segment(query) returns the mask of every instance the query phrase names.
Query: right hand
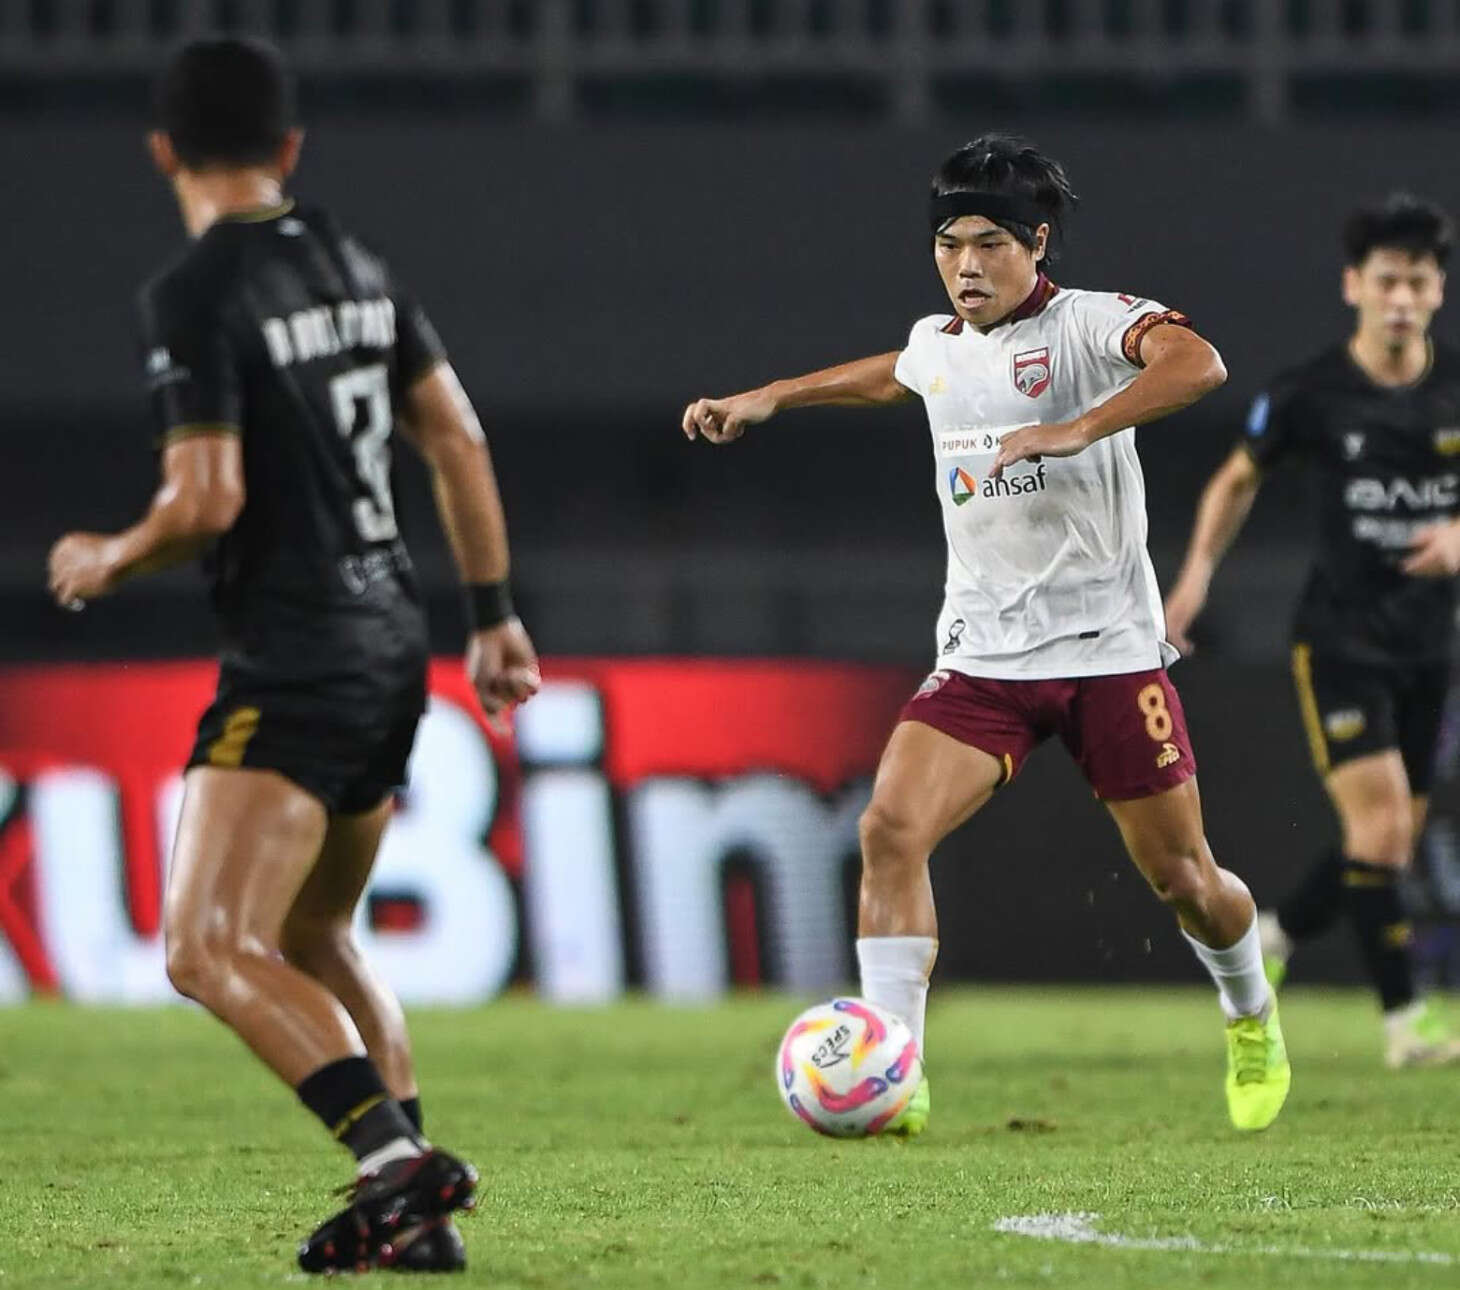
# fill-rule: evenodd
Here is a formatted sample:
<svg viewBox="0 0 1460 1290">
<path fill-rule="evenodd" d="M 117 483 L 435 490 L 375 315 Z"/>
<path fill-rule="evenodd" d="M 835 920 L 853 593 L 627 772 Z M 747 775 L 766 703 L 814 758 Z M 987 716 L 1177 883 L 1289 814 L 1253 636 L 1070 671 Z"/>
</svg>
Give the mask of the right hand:
<svg viewBox="0 0 1460 1290">
<path fill-rule="evenodd" d="M 1169 642 L 1184 656 L 1190 656 L 1196 651 L 1189 633 L 1194 622 L 1204 608 L 1207 597 L 1206 588 L 1190 578 L 1180 578 L 1172 589 L 1165 602 L 1166 635 Z"/>
<path fill-rule="evenodd" d="M 764 422 L 776 412 L 776 406 L 772 396 L 763 388 L 721 399 L 700 398 L 687 406 L 682 421 L 682 429 L 688 439 L 693 440 L 700 435 L 713 444 L 729 443 L 740 437 L 748 426 Z"/>
<path fill-rule="evenodd" d="M 506 733 L 504 710 L 528 700 L 542 686 L 537 657 L 531 641 L 519 619 L 514 616 L 495 626 L 473 632 L 468 640 L 466 670 L 488 723 L 499 733 Z"/>
</svg>

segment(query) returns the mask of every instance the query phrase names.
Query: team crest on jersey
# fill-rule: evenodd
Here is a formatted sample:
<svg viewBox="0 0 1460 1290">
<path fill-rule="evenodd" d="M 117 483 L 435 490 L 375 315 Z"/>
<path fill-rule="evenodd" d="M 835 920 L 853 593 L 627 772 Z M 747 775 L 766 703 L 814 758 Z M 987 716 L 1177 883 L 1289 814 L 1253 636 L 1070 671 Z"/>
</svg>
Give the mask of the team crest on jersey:
<svg viewBox="0 0 1460 1290">
<path fill-rule="evenodd" d="M 1037 398 L 1049 387 L 1052 377 L 1051 353 L 1047 346 L 1038 349 L 1015 354 L 1013 358 L 1013 381 L 1016 388 L 1027 397 Z"/>
<path fill-rule="evenodd" d="M 1460 454 L 1460 427 L 1446 427 L 1435 429 L 1433 441 L 1436 451 L 1442 455 L 1449 456 Z"/>
<path fill-rule="evenodd" d="M 943 670 L 937 670 L 928 675 L 918 688 L 914 695 L 914 699 L 926 697 L 935 693 L 949 680 L 950 672 Z"/>
<path fill-rule="evenodd" d="M 1351 461 L 1356 460 L 1363 454 L 1365 443 L 1365 435 L 1361 432 L 1345 432 L 1343 436 L 1343 449 L 1345 458 Z"/>
<path fill-rule="evenodd" d="M 1366 716 L 1361 709 L 1345 709 L 1326 714 L 1324 721 L 1325 730 L 1331 739 L 1342 742 L 1355 738 L 1362 733 L 1366 725 Z"/>
</svg>

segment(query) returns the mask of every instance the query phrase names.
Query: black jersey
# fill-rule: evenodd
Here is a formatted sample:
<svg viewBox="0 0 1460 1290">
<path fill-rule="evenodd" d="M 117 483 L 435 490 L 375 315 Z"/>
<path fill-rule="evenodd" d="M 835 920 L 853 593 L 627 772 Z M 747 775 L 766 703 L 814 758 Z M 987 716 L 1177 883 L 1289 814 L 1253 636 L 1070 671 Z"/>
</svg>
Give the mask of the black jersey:
<svg viewBox="0 0 1460 1290">
<path fill-rule="evenodd" d="M 1406 576 L 1399 568 L 1420 528 L 1454 517 L 1460 509 L 1460 352 L 1436 344 L 1428 373 L 1411 387 L 1391 388 L 1375 384 L 1352 360 L 1346 346 L 1336 346 L 1278 377 L 1253 404 L 1242 443 L 1258 465 L 1265 468 L 1291 457 L 1309 465 L 1317 478 L 1320 512 L 1319 549 L 1295 615 L 1294 637 L 1320 651 L 1361 662 L 1400 663 L 1447 658 L 1450 654 L 1456 599 L 1454 579 Z"/>
<path fill-rule="evenodd" d="M 444 356 L 440 341 L 419 307 L 396 288 L 385 265 L 320 211 L 285 205 L 271 211 L 221 219 L 141 292 L 140 302 L 148 378 L 162 446 L 193 433 L 241 434 L 247 500 L 237 521 L 205 559 L 223 632 L 225 668 L 297 683 L 365 675 L 394 661 L 425 657 L 425 630 L 411 563 L 397 530 L 390 478 L 391 439 L 403 391 Z"/>
</svg>

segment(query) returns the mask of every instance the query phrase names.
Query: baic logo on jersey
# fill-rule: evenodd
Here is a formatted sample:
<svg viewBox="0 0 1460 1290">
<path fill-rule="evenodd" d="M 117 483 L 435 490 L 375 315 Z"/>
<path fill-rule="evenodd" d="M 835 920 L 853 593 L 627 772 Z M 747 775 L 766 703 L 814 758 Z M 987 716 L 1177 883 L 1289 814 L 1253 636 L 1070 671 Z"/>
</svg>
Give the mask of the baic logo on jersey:
<svg viewBox="0 0 1460 1290">
<path fill-rule="evenodd" d="M 1460 504 L 1460 477 L 1452 473 L 1412 481 L 1403 477 L 1395 477 L 1387 481 L 1373 478 L 1357 478 L 1349 481 L 1345 490 L 1345 503 L 1351 511 L 1393 511 L 1402 505 L 1410 511 L 1452 510 Z"/>
<path fill-rule="evenodd" d="M 954 466 L 948 476 L 951 497 L 955 505 L 962 507 L 976 496 L 995 498 L 1020 496 L 1044 491 L 1047 486 L 1046 466 L 1042 462 L 1031 472 L 1013 475 L 1006 472 L 998 478 L 977 479 L 962 467 Z"/>
<path fill-rule="evenodd" d="M 1013 358 L 1013 383 L 1018 390 L 1029 398 L 1037 398 L 1048 389 L 1052 378 L 1050 350 L 1047 346 L 1015 354 Z"/>
</svg>

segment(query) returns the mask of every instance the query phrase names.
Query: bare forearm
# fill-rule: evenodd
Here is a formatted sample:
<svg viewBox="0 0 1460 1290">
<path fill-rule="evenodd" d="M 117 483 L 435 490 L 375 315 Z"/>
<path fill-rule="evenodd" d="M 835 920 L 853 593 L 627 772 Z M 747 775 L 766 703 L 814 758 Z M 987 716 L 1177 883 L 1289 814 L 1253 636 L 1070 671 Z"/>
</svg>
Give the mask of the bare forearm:
<svg viewBox="0 0 1460 1290">
<path fill-rule="evenodd" d="M 510 563 L 505 517 L 485 440 L 462 438 L 438 449 L 430 462 L 437 508 L 463 584 L 497 583 L 508 578 Z"/>
<path fill-rule="evenodd" d="M 765 388 L 777 411 L 813 406 L 876 406 L 899 402 L 912 397 L 912 393 L 897 381 L 894 375 L 898 352 L 891 352 L 858 360 L 793 378 L 773 382 Z"/>
<path fill-rule="evenodd" d="M 234 515 L 221 515 L 204 504 L 165 486 L 156 496 L 146 515 L 136 524 L 112 537 L 108 545 L 108 560 L 114 584 L 194 559 L 214 539 L 231 525 Z"/>
<path fill-rule="evenodd" d="M 1204 347 L 1181 350 L 1150 364 L 1125 388 L 1081 417 L 1079 421 L 1089 441 L 1093 442 L 1128 427 L 1147 424 L 1191 405 L 1221 385 L 1226 379 L 1225 369 L 1215 351 Z"/>
<path fill-rule="evenodd" d="M 1191 539 L 1180 576 L 1184 579 L 1196 579 L 1205 587 L 1249 515 L 1258 490 L 1257 480 L 1233 478 L 1231 471 L 1224 468 L 1210 482 L 1202 494 Z"/>
</svg>

